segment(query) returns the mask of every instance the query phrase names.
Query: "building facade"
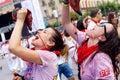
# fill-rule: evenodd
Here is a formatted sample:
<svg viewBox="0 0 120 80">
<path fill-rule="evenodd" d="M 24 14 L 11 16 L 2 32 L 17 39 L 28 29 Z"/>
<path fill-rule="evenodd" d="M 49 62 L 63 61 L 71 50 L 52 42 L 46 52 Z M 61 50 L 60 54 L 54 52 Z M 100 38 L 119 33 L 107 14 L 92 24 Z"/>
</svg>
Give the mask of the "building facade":
<svg viewBox="0 0 120 80">
<path fill-rule="evenodd" d="M 49 21 L 52 22 L 51 19 L 57 19 L 58 20 L 59 19 L 60 21 L 61 16 L 62 4 L 62 0 L 38 0 L 40 5 L 39 8 L 40 6 L 43 18 L 47 20 L 47 21 L 51 20 Z M 0 0 L 0 16 L 3 15 L 8 14 L 6 13 L 12 12 L 16 5 L 17 5 L 23 1 L 26 1 L 24 0 Z M 85 10 L 87 8 L 93 8 L 100 4 L 104 3 L 105 2 L 109 1 L 113 2 L 111 1 L 120 2 L 120 0 L 80 0 L 80 6 L 81 10 Z M 1 26 L 0 26 L 0 33 L 3 33 L 1 31 L 8 30 L 5 28 L 4 26 L 4 30 L 2 28 L 1 30 Z M 6 1 L 6 4 L 2 4 L 3 1 Z M 9 27 L 9 26 L 10 25 L 6 26 Z M 7 36 L 9 34 L 8 32 Z M 3 28 L 3 26 L 2 27 Z"/>
<path fill-rule="evenodd" d="M 50 19 L 54 17 L 53 10 L 57 10 L 58 15 L 60 16 L 61 14 L 62 4 L 62 0 L 39 0 L 40 6 L 42 10 L 42 13 L 44 18 Z M 95 7 L 99 4 L 103 3 L 104 2 L 111 1 L 112 2 L 113 1 L 120 2 L 120 0 L 80 0 L 80 3 L 81 9 L 85 9 L 86 7 L 91 8 L 91 7 Z M 14 5 L 21 2 L 21 1 L 25 1 L 23 0 L 11 0 L 11 2 L 7 3 L 9 4 L 3 5 L 1 6 L 0 4 L 0 15 L 4 14 L 13 10 L 14 9 Z"/>
<path fill-rule="evenodd" d="M 58 13 L 59 16 L 61 16 L 62 4 L 62 0 L 38 0 L 40 1 L 40 5 L 42 8 L 43 17 L 50 19 L 48 18 L 54 18 L 53 10 L 56 9 Z M 111 1 L 115 1 L 119 2 L 120 0 L 80 0 L 80 4 L 81 10 L 83 10 L 87 8 L 85 7 L 89 8 L 93 8 L 97 6 L 99 4 L 101 4 L 105 2 L 109 1 L 113 2 Z"/>
</svg>

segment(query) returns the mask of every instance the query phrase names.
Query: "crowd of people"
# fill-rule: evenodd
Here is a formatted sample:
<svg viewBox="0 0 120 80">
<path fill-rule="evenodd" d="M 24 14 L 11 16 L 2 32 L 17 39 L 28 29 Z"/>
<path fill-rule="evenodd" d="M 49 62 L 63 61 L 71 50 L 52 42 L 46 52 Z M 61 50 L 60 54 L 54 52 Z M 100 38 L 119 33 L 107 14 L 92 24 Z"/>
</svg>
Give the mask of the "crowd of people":
<svg viewBox="0 0 120 80">
<path fill-rule="evenodd" d="M 78 58 L 79 74 L 79 79 L 84 80 L 114 80 L 118 79 L 119 72 L 119 67 L 117 58 L 119 54 L 119 47 L 120 45 L 119 38 L 117 30 L 117 24 L 115 21 L 115 20 L 117 21 L 116 17 L 114 13 L 109 13 L 108 18 L 108 22 L 104 21 L 101 24 L 100 22 L 102 19 L 102 14 L 100 9 L 96 9 L 92 10 L 90 16 L 91 16 L 91 20 L 88 25 L 84 32 L 77 29 L 77 30 L 73 32 L 74 28 L 75 28 L 73 24 L 72 24 L 70 20 L 69 9 L 69 4 L 64 4 L 67 5 L 63 7 L 62 14 L 62 23 L 63 27 L 68 33 L 70 35 L 77 41 L 79 45 L 78 50 Z M 112 14 L 113 16 L 110 15 Z"/>
<path fill-rule="evenodd" d="M 46 28 L 42 30 L 38 30 L 35 36 L 32 37 L 30 43 L 31 47 L 28 48 L 28 43 L 25 41 L 24 45 L 21 41 L 24 41 L 21 37 L 22 30 L 28 10 L 26 8 L 22 8 L 18 10 L 16 18 L 15 26 L 9 41 L 5 42 L 2 46 L 3 55 L 5 55 L 6 59 L 10 59 L 8 61 L 17 60 L 16 58 L 17 58 L 21 61 L 15 61 L 20 63 L 15 65 L 16 66 L 12 66 L 12 65 L 9 67 L 13 74 L 14 75 L 13 80 L 62 80 L 62 73 L 69 80 L 76 80 L 75 76 L 78 75 L 77 80 L 118 80 L 118 76 L 120 72 L 119 68 L 120 68 L 119 64 L 120 54 L 119 56 L 120 50 L 120 21 L 115 13 L 116 12 L 109 12 L 107 17 L 103 17 L 103 16 L 100 9 L 95 9 L 91 10 L 91 12 L 89 16 L 87 15 L 84 19 L 80 20 L 77 21 L 76 25 L 74 25 L 70 18 L 70 7 L 69 2 L 66 1 L 68 0 L 64 0 L 63 4 L 62 15 L 62 25 L 64 29 L 64 35 L 61 36 L 61 33 L 57 30 L 51 26 Z M 8 65 L 12 64 L 14 65 L 16 64 L 15 63 L 10 62 L 12 63 L 8 63 Z M 21 64 L 21 68 L 20 65 L 18 68 L 18 64 Z M 7 47 L 3 47 L 6 45 L 7 43 Z M 22 74 L 19 73 L 22 72 Z"/>
</svg>

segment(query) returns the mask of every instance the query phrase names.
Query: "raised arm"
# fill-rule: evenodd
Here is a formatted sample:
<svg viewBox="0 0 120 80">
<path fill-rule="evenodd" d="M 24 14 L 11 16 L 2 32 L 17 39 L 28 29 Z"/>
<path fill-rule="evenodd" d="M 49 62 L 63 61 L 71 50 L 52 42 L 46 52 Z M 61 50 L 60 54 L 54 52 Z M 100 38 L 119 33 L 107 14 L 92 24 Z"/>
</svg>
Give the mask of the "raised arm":
<svg viewBox="0 0 120 80">
<path fill-rule="evenodd" d="M 70 17 L 69 4 L 65 5 L 63 5 L 62 14 L 62 24 L 63 28 L 67 31 L 67 34 L 68 32 L 70 36 L 71 35 L 76 41 L 77 39 L 77 35 L 76 35 L 78 31 L 79 30 L 75 27 L 74 26 L 71 22 Z"/>
<path fill-rule="evenodd" d="M 25 48 L 22 46 L 21 45 L 21 34 L 24 22 L 26 17 L 27 11 L 27 9 L 20 9 L 17 14 L 17 18 L 14 29 L 12 33 L 11 37 L 9 41 L 9 49 L 12 53 L 21 58 L 30 62 L 39 63 L 37 64 L 42 64 L 42 62 L 40 58 L 39 57 L 38 53 L 35 51 Z"/>
</svg>

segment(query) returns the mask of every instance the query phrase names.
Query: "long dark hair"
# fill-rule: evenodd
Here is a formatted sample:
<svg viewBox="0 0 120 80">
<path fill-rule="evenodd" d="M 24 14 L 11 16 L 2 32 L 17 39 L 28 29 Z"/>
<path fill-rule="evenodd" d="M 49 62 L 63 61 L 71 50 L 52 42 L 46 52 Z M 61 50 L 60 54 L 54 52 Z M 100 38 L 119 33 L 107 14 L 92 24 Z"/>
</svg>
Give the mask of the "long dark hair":
<svg viewBox="0 0 120 80">
<path fill-rule="evenodd" d="M 106 41 L 100 41 L 98 44 L 99 48 L 98 52 L 97 50 L 96 52 L 92 57 L 91 59 L 93 59 L 95 55 L 99 52 L 103 52 L 110 56 L 110 57 L 112 61 L 114 72 L 117 80 L 119 80 L 117 78 L 120 72 L 119 68 L 118 63 L 117 57 L 120 52 L 120 42 L 116 28 L 112 31 L 105 34 L 107 35 Z"/>
<path fill-rule="evenodd" d="M 108 22 L 111 23 L 112 23 L 112 19 L 114 18 L 115 12 L 109 12 L 108 15 Z"/>
<path fill-rule="evenodd" d="M 115 27 L 116 27 L 118 22 L 116 24 L 112 22 L 112 19 L 114 19 L 116 14 L 114 13 L 116 12 L 109 12 L 108 15 L 108 23 L 110 23 Z M 117 19 L 116 20 L 117 22 Z"/>
</svg>

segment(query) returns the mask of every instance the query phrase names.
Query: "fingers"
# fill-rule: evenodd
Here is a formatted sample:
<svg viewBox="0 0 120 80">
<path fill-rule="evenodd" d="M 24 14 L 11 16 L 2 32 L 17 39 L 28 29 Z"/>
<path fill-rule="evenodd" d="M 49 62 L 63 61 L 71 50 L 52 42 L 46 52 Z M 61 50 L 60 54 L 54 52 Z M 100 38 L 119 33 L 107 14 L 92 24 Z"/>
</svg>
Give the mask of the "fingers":
<svg viewBox="0 0 120 80">
<path fill-rule="evenodd" d="M 27 13 L 27 9 L 25 8 L 21 8 L 17 13 L 17 19 L 24 21 L 26 17 Z"/>
<path fill-rule="evenodd" d="M 18 10 L 20 11 L 27 12 L 27 8 L 22 8 L 20 9 Z"/>
<path fill-rule="evenodd" d="M 21 8 L 18 12 L 19 14 L 22 13 L 27 14 L 27 9 L 25 8 Z"/>
</svg>

